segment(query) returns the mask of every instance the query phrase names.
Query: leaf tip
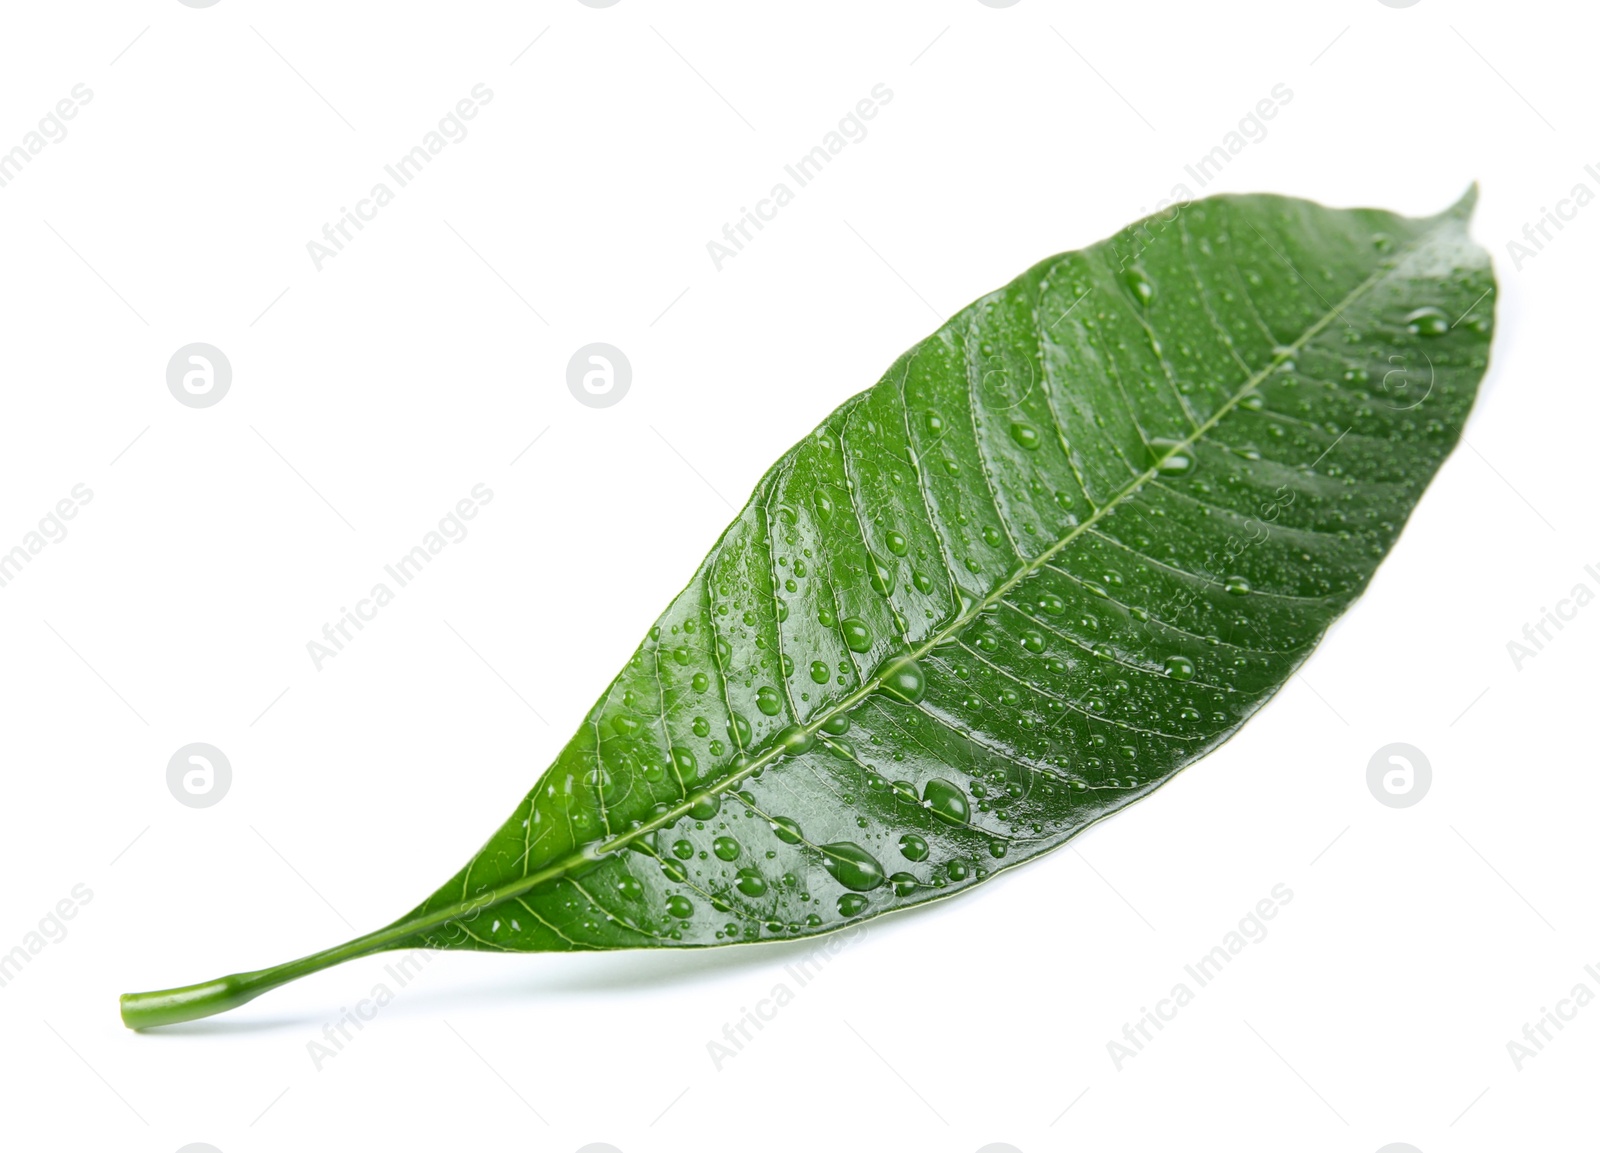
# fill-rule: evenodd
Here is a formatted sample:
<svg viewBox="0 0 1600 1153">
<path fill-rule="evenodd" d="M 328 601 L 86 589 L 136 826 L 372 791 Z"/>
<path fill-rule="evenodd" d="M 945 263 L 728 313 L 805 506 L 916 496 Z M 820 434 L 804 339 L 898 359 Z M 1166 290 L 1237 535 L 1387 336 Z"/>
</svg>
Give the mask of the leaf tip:
<svg viewBox="0 0 1600 1153">
<path fill-rule="evenodd" d="M 1472 215 L 1479 197 L 1480 187 L 1478 182 L 1474 180 L 1459 199 L 1446 211 L 1446 215 L 1463 219 L 1469 219 Z"/>
</svg>

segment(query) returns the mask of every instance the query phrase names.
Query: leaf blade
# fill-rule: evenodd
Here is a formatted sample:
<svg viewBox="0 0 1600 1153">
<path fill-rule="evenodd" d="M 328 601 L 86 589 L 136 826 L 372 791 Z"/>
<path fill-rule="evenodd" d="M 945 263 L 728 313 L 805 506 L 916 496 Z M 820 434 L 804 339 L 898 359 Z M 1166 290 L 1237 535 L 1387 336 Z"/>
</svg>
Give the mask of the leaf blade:
<svg viewBox="0 0 1600 1153">
<path fill-rule="evenodd" d="M 1412 352 L 1431 338 L 1396 330 L 1394 281 L 1404 282 L 1408 316 L 1437 298 L 1470 302 L 1489 286 L 1486 257 L 1464 237 L 1465 204 L 1425 222 L 1269 198 L 1218 198 L 1188 206 L 1157 232 L 1148 220 L 1083 253 L 1055 257 L 960 313 L 781 459 L 640 654 L 657 686 L 620 676 L 541 785 L 571 801 L 541 809 L 538 787 L 518 812 L 530 827 L 566 816 L 571 844 L 598 844 L 566 872 L 590 871 L 594 884 L 561 874 L 545 899 L 521 905 L 544 929 L 495 917 L 492 932 L 408 943 L 487 948 L 598 948 L 790 937 L 848 922 L 830 903 L 771 895 L 820 889 L 836 899 L 854 891 L 828 881 L 831 845 L 870 840 L 881 895 L 894 871 L 917 878 L 875 904 L 897 909 L 974 882 L 1017 848 L 1026 859 L 1158 785 L 1234 731 L 1283 681 L 1376 568 L 1362 554 L 1392 541 L 1399 524 L 1330 543 L 1327 522 L 1250 518 L 1236 491 L 1215 492 L 1174 462 L 1193 455 L 1199 478 L 1247 462 L 1257 496 L 1267 476 L 1310 505 L 1334 495 L 1325 478 L 1220 441 L 1219 428 L 1267 435 L 1261 421 L 1231 421 L 1266 390 L 1306 387 L 1295 357 L 1331 355 L 1325 335 L 1364 322 L 1390 347 Z M 1271 530 L 1251 547 L 1275 556 L 1243 599 L 1261 603 L 1267 636 L 1226 642 L 1258 657 L 1195 679 L 1207 635 L 1154 620 L 1171 667 L 1153 668 L 1150 645 L 1115 636 L 1109 661 L 1122 675 L 1074 674 L 1108 642 L 1016 599 L 1024 585 L 1046 578 L 1045 603 L 1137 613 L 1091 570 L 1132 568 L 1172 606 L 1241 574 L 1193 571 L 1138 547 L 1158 519 L 1184 555 L 1216 546 L 1208 519 L 1241 531 L 1252 521 Z M 1373 412 L 1369 392 L 1339 434 L 1281 411 L 1265 417 L 1298 422 L 1297 448 L 1316 457 L 1416 422 Z M 1142 701 L 1209 690 L 1228 719 L 1181 730 L 1184 704 L 1162 722 L 1134 723 L 1107 699 L 1118 687 Z M 1006 819 L 952 827 L 924 814 L 923 785 L 957 775 L 949 766 L 982 767 L 959 785 L 972 813 L 1006 811 Z M 1037 699 L 1014 716 L 1074 734 L 1066 749 L 975 726 L 973 717 L 1026 692 Z M 918 659 L 927 696 L 912 703 L 882 696 L 878 671 L 907 651 Z M 1132 742 L 1131 771 L 1092 780 L 1056 762 L 1090 760 L 1117 732 Z M 461 876 L 457 905 L 519 865 L 491 843 Z M 1483 364 L 1466 358 L 1434 405 L 1459 424 Z M 1104 797 L 1028 807 L 1047 777 Z M 789 845 L 760 826 L 779 816 L 830 830 Z M 1337 573 L 1339 584 L 1293 579 L 1290 548 Z M 1380 469 L 1362 485 L 1399 484 L 1380 504 L 1407 513 L 1421 485 L 1383 481 Z M 689 801 L 698 791 L 722 796 L 731 813 L 695 820 Z M 1435 434 L 1412 468 L 1432 474 L 1454 438 Z M 786 729 L 809 725 L 815 743 L 799 756 L 779 756 Z M 916 802 L 897 795 L 886 765 L 910 759 Z M 856 838 L 824 809 L 869 813 L 876 827 Z M 581 764 L 591 762 L 594 825 L 584 837 Z M 883 831 L 939 846 L 912 862 Z M 819 732 L 823 719 L 849 715 L 858 740 Z M 1025 654 L 1042 644 L 1067 671 L 1057 676 Z M 1182 751 L 1143 775 L 1154 741 Z M 892 749 L 887 759 L 861 755 L 860 734 Z M 539 837 L 523 830 L 524 869 L 539 858 Z M 1062 378 L 1099 382 L 1092 406 Z M 1250 262 L 1216 258 L 1221 244 L 1250 249 Z M 960 696 L 981 667 L 982 705 Z M 717 856 L 718 835 L 740 842 L 733 861 Z M 1181 334 L 1182 357 L 1166 355 L 1162 333 Z M 1463 350 L 1487 344 L 1486 330 L 1461 333 Z M 987 494 L 989 523 L 965 532 Z M 1216 364 L 1227 364 L 1242 378 L 1219 387 Z M 903 560 L 941 561 L 937 579 Z M 810 684 L 811 663 L 826 666 L 828 686 Z M 1051 283 L 1081 270 L 1080 292 Z M 1063 483 L 1060 491 L 1038 492 L 1041 472 Z M 1179 365 L 1208 373 L 1200 382 L 1180 378 Z M 1016 793 L 1009 803 L 984 804 L 991 792 Z M 985 643 L 1023 651 L 994 659 Z M 780 863 L 749 863 L 749 846 Z M 1392 257 L 1371 236 L 1389 231 Z M 1175 287 L 1188 270 L 1194 299 Z M 641 809 L 640 792 L 667 812 Z M 654 736 L 637 737 L 653 711 Z M 727 740 L 700 734 L 719 723 Z M 923 865 L 941 855 L 942 877 Z M 874 520 L 893 509 L 894 528 Z"/>
</svg>

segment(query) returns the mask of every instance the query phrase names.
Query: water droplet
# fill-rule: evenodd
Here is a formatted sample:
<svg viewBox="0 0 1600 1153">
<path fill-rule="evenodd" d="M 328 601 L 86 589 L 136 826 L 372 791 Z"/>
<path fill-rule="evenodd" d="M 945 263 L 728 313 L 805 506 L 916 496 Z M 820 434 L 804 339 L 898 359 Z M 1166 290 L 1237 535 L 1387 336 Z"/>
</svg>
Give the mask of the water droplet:
<svg viewBox="0 0 1600 1153">
<path fill-rule="evenodd" d="M 1042 634 L 1033 630 L 1029 630 L 1020 636 L 1020 643 L 1028 652 L 1037 654 L 1043 652 L 1045 647 L 1045 640 Z"/>
<path fill-rule="evenodd" d="M 687 879 L 687 870 L 680 862 L 670 859 L 661 859 L 660 866 L 662 873 L 671 881 L 675 883 L 681 883 Z"/>
<path fill-rule="evenodd" d="M 1055 593 L 1046 593 L 1039 597 L 1037 603 L 1040 610 L 1053 615 L 1060 615 L 1065 612 L 1065 601 Z"/>
<path fill-rule="evenodd" d="M 811 663 L 809 671 L 812 682 L 819 684 L 826 684 L 831 676 L 829 667 L 825 662 L 818 660 Z"/>
<path fill-rule="evenodd" d="M 1247 579 L 1241 576 L 1232 576 L 1225 579 L 1223 587 L 1225 592 L 1230 595 L 1241 596 L 1247 595 L 1252 591 L 1251 586 Z"/>
<path fill-rule="evenodd" d="M 1150 441 L 1149 450 L 1152 460 L 1152 464 L 1161 475 L 1170 476 L 1183 476 L 1193 472 L 1196 466 L 1196 458 L 1191 448 L 1182 442 L 1163 439 Z"/>
<path fill-rule="evenodd" d="M 1124 276 L 1125 283 L 1138 302 L 1142 306 L 1148 306 L 1155 294 L 1154 286 L 1144 274 L 1139 269 L 1129 269 Z"/>
<path fill-rule="evenodd" d="M 889 552 L 896 556 L 905 556 L 908 550 L 908 543 L 906 537 L 897 531 L 890 531 L 885 536 L 885 546 Z"/>
<path fill-rule="evenodd" d="M 689 815 L 697 820 L 708 820 L 715 817 L 720 811 L 721 805 L 721 799 L 719 795 L 711 793 L 702 793 L 692 798 L 688 811 Z"/>
<path fill-rule="evenodd" d="M 762 686 L 757 689 L 756 700 L 758 709 L 766 716 L 775 716 L 783 710 L 783 702 L 776 689 L 770 686 Z"/>
<path fill-rule="evenodd" d="M 696 692 L 705 692 L 709 687 L 710 682 L 706 674 L 702 673 L 695 673 L 691 682 L 692 686 Z"/>
<path fill-rule="evenodd" d="M 862 653 L 870 650 L 873 642 L 871 631 L 865 622 L 856 616 L 845 619 L 841 624 L 842 633 L 847 647 L 853 652 Z"/>
<path fill-rule="evenodd" d="M 689 841 L 685 839 L 680 839 L 673 844 L 672 849 L 674 855 L 681 859 L 690 859 L 693 855 L 694 851 L 693 844 Z"/>
<path fill-rule="evenodd" d="M 844 887 L 859 892 L 872 891 L 885 882 L 885 871 L 880 862 L 864 849 L 852 842 L 835 842 L 821 847 L 824 867 Z"/>
<path fill-rule="evenodd" d="M 623 897 L 632 900 L 636 900 L 642 897 L 644 893 L 644 888 L 641 882 L 631 875 L 623 875 L 616 883 L 616 889 Z"/>
<path fill-rule="evenodd" d="M 895 588 L 896 580 L 893 568 L 887 565 L 876 556 L 871 556 L 869 583 L 876 592 L 885 597 L 891 596 Z"/>
<path fill-rule="evenodd" d="M 858 894 L 848 893 L 839 897 L 837 903 L 838 912 L 844 917 L 855 917 L 867 907 L 868 902 L 866 898 Z"/>
<path fill-rule="evenodd" d="M 667 912 L 672 916 L 681 920 L 685 920 L 692 916 L 694 911 L 693 905 L 687 898 L 680 895 L 674 895 L 668 898 L 666 905 Z"/>
<path fill-rule="evenodd" d="M 783 754 L 789 756 L 798 756 L 810 750 L 814 744 L 814 736 L 803 727 L 797 724 L 788 726 L 775 735 L 774 741 Z"/>
<path fill-rule="evenodd" d="M 919 862 L 925 860 L 929 854 L 929 847 L 925 839 L 915 834 L 906 834 L 901 837 L 899 842 L 901 853 L 905 858 L 914 862 Z"/>
<path fill-rule="evenodd" d="M 1429 337 L 1435 337 L 1443 335 L 1449 331 L 1450 325 L 1447 315 L 1436 307 L 1428 306 L 1413 311 L 1406 318 L 1407 329 L 1411 334 Z"/>
<path fill-rule="evenodd" d="M 893 699 L 909 704 L 915 704 L 923 699 L 926 689 L 926 680 L 924 672 L 916 660 L 907 655 L 891 661 L 879 675 L 879 691 Z"/>
<path fill-rule="evenodd" d="M 1014 442 L 1024 449 L 1030 451 L 1036 451 L 1042 443 L 1042 438 L 1038 429 L 1029 424 L 1021 422 L 1013 422 L 1010 427 L 1010 434 Z"/>
<path fill-rule="evenodd" d="M 1165 667 L 1168 676 L 1175 680 L 1184 681 L 1191 680 L 1196 670 L 1190 658 L 1180 655 L 1173 655 L 1166 658 Z"/>
<path fill-rule="evenodd" d="M 822 732 L 832 736 L 841 736 L 848 732 L 851 726 L 851 722 L 847 714 L 840 713 L 828 718 L 820 727 Z"/>
<path fill-rule="evenodd" d="M 784 843 L 792 845 L 800 843 L 804 839 L 800 824 L 792 819 L 780 816 L 769 819 L 769 824 L 777 838 Z"/>
<path fill-rule="evenodd" d="M 691 750 L 681 746 L 674 746 L 669 752 L 679 773 L 685 780 L 693 779 L 697 771 L 697 761 Z"/>
<path fill-rule="evenodd" d="M 970 807 L 967 795 L 960 787 L 944 779 L 933 778 L 924 785 L 923 802 L 935 816 L 951 824 L 966 824 L 970 819 Z"/>
<path fill-rule="evenodd" d="M 713 843 L 713 851 L 720 860 L 730 862 L 738 858 L 742 849 L 737 840 L 732 837 L 723 835 L 716 838 Z"/>
<path fill-rule="evenodd" d="M 897 872 L 890 877 L 896 897 L 906 897 L 912 895 L 918 886 L 917 878 L 913 874 L 906 872 Z"/>
<path fill-rule="evenodd" d="M 748 747 L 751 737 L 751 728 L 749 722 L 741 715 L 734 712 L 731 716 L 731 722 L 728 728 L 728 735 L 735 745 L 740 748 Z"/>
<path fill-rule="evenodd" d="M 743 895 L 753 898 L 762 896 L 767 890 L 768 885 L 765 879 L 758 870 L 752 867 L 739 869 L 735 876 L 735 886 Z"/>
</svg>

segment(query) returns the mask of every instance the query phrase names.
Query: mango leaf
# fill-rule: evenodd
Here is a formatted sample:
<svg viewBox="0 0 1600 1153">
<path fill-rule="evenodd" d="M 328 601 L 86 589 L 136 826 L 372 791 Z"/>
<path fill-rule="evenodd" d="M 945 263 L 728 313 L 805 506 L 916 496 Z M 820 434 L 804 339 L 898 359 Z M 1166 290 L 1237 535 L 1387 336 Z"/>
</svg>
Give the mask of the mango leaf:
<svg viewBox="0 0 1600 1153">
<path fill-rule="evenodd" d="M 522 952 L 701 946 L 800 938 L 964 891 L 1047 850 L 1147 794 L 1233 734 L 1280 687 L 1369 580 L 1459 434 L 1486 366 L 1496 290 L 1487 254 L 1468 239 L 1474 194 L 1426 220 L 1271 196 L 1220 196 L 1171 208 L 1084 250 L 1052 257 L 962 310 L 781 457 L 513 815 L 453 879 L 390 927 L 301 961 L 179 989 L 123 997 L 123 1020 L 135 1028 L 226 1010 L 282 982 L 358 955 L 419 947 Z"/>
</svg>

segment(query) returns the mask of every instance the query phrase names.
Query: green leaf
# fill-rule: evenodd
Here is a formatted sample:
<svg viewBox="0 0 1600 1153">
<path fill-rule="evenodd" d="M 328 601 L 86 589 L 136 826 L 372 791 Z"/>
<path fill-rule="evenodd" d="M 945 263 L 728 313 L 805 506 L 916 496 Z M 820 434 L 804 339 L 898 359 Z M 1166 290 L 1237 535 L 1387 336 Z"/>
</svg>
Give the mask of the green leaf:
<svg viewBox="0 0 1600 1153">
<path fill-rule="evenodd" d="M 183 989 L 124 997 L 124 1020 L 134 1027 L 204 1016 L 337 961 L 395 947 L 543 951 L 700 946 L 803 937 L 963 891 L 1052 847 L 1153 790 L 1228 737 L 1282 685 L 1370 578 L 1460 432 L 1487 362 L 1495 288 L 1487 254 L 1468 238 L 1473 192 L 1444 214 L 1422 220 L 1271 196 L 1221 196 L 1174 207 L 1087 249 L 1050 258 L 960 312 L 783 455 L 510 819 L 447 885 L 389 928 L 294 963 Z"/>
</svg>

